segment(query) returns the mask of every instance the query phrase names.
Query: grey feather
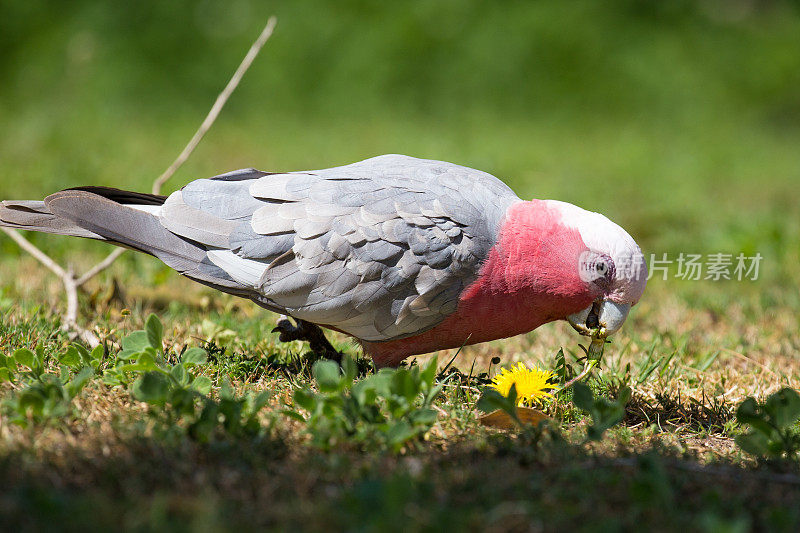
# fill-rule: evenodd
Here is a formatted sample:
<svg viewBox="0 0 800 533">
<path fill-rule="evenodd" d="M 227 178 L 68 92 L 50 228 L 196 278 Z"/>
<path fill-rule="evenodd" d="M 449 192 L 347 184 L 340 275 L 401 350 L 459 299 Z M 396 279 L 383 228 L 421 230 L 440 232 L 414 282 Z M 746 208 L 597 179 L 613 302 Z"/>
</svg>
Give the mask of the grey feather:
<svg viewBox="0 0 800 533">
<path fill-rule="evenodd" d="M 0 225 L 105 239 L 150 253 L 185 275 L 200 282 L 252 300 L 262 307 L 333 327 L 366 341 L 384 341 L 417 334 L 435 326 L 456 310 L 461 292 L 475 280 L 496 239 L 507 208 L 520 200 L 504 183 L 486 173 L 444 162 L 388 154 L 342 167 L 308 171 L 270 174 L 253 169 L 245 169 L 189 183 L 160 207 L 163 197 L 153 197 L 150 213 L 123 205 L 125 196 L 104 198 L 102 191 L 65 191 L 40 202 L 3 203 L 0 207 Z"/>
<path fill-rule="evenodd" d="M 261 234 L 255 233 L 250 222 L 248 221 L 239 224 L 231 234 L 229 238 L 231 250 L 240 257 L 247 259 L 265 259 L 278 257 L 292 248 L 295 236 L 292 230 L 278 234 L 273 234 L 268 238 Z"/>
<path fill-rule="evenodd" d="M 183 201 L 189 206 L 226 220 L 236 220 L 249 219 L 252 215 L 253 211 L 262 205 L 262 202 L 252 197 L 249 192 L 250 181 L 232 181 L 218 180 L 213 178 L 196 180 L 185 186 L 181 191 Z"/>
<path fill-rule="evenodd" d="M 237 222 L 220 218 L 208 212 L 188 206 L 183 200 L 181 190 L 171 194 L 163 205 L 160 212 L 161 223 L 167 229 L 180 236 L 218 248 L 230 248 L 230 234 L 237 228 Z"/>
<path fill-rule="evenodd" d="M 212 177 L 211 180 L 220 181 L 234 181 L 253 180 L 268 174 L 268 173 L 252 168 L 247 168 L 233 171 Z"/>
<path fill-rule="evenodd" d="M 303 193 L 307 188 L 311 186 L 310 176 L 297 173 L 298 174 L 274 174 L 251 182 L 249 186 L 249 192 L 254 198 L 282 200 L 289 201 L 298 200 L 304 197 Z M 290 183 L 294 184 L 290 189 L 289 185 Z"/>
<path fill-rule="evenodd" d="M 99 240 L 108 240 L 101 236 L 77 225 L 70 221 L 52 214 L 43 201 L 2 201 L 0 205 L 0 225 L 17 229 L 88 238 Z"/>
<path fill-rule="evenodd" d="M 263 206 L 256 210 L 252 215 L 252 219 L 250 224 L 252 228 L 256 233 L 264 235 L 272 235 L 289 232 L 293 232 L 295 219 L 286 217 L 280 216 L 272 206 Z"/>
</svg>

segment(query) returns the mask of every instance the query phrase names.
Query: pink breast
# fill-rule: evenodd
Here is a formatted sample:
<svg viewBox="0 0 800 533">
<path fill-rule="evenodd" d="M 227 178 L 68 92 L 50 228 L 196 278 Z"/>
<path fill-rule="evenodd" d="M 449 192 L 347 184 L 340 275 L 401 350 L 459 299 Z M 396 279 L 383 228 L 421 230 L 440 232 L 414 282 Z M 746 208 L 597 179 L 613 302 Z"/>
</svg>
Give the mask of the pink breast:
<svg viewBox="0 0 800 533">
<path fill-rule="evenodd" d="M 478 278 L 461 294 L 456 312 L 432 329 L 415 336 L 388 342 L 362 342 L 365 352 L 371 355 L 378 366 L 394 366 L 408 356 L 513 336 L 530 331 L 547 322 L 560 319 L 589 305 L 597 295 L 587 290 L 587 286 L 578 276 L 578 256 L 587 249 L 578 232 L 560 223 L 559 215 L 540 201 L 516 203 L 509 209 L 498 240 L 482 267 Z"/>
</svg>

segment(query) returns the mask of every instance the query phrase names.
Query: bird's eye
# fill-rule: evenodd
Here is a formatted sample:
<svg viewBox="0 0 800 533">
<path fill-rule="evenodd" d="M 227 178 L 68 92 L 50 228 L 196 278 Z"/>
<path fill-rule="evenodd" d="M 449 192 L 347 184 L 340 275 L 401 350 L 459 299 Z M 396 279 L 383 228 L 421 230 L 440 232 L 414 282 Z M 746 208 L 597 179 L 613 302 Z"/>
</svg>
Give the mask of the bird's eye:
<svg viewBox="0 0 800 533">
<path fill-rule="evenodd" d="M 581 256 L 579 269 L 582 281 L 591 282 L 608 283 L 614 275 L 615 269 L 613 259 L 608 255 L 592 251 L 587 251 Z"/>
<path fill-rule="evenodd" d="M 595 271 L 599 280 L 603 280 L 605 282 L 609 282 L 614 277 L 615 271 L 614 263 L 612 258 L 606 255 L 601 255 L 595 264 Z"/>
</svg>

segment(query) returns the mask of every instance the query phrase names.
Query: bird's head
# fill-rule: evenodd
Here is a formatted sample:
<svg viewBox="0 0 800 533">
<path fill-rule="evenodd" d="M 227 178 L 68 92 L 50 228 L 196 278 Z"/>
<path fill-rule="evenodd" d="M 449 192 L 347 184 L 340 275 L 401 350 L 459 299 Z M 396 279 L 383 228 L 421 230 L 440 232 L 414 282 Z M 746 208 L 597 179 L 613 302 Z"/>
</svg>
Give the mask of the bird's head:
<svg viewBox="0 0 800 533">
<path fill-rule="evenodd" d="M 644 291 L 647 278 L 647 267 L 641 249 L 626 231 L 601 214 L 584 210 L 571 204 L 555 201 L 547 201 L 548 206 L 559 213 L 560 224 L 577 232 L 583 244 L 575 265 L 579 278 L 593 298 L 591 304 L 567 316 L 568 322 L 581 334 L 606 336 L 616 333 L 624 323 L 632 306 L 638 302 Z"/>
<path fill-rule="evenodd" d="M 529 331 L 545 322 L 566 319 L 580 334 L 603 338 L 618 331 L 626 319 L 631 308 L 642 297 L 647 277 L 647 268 L 640 248 L 628 233 L 604 216 L 567 203 L 549 200 L 534 200 L 514 204 L 508 209 L 497 247 L 494 261 L 489 261 L 484 276 L 494 293 L 513 295 L 512 304 L 522 301 L 522 305 L 511 310 L 505 319 L 515 323 L 512 332 Z"/>
</svg>

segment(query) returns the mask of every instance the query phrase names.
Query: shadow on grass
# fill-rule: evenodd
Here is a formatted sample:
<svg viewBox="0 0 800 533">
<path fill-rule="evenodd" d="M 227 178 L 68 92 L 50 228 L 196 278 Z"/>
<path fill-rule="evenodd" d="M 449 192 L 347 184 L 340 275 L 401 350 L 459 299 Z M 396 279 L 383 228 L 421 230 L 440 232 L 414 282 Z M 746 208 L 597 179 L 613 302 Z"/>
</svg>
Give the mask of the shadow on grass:
<svg viewBox="0 0 800 533">
<path fill-rule="evenodd" d="M 0 519 L 7 530 L 75 529 L 110 530 L 249 530 L 265 528 L 316 530 L 406 531 L 452 529 L 519 531 L 538 530 L 745 530 L 796 531 L 800 524 L 800 470 L 796 464 L 750 470 L 725 463 L 702 465 L 657 446 L 643 452 L 611 458 L 568 443 L 555 433 L 534 431 L 518 435 L 486 433 L 479 437 L 431 445 L 425 451 L 403 456 L 367 455 L 351 452 L 319 453 L 302 446 L 295 447 L 276 437 L 201 445 L 185 440 L 167 443 L 140 436 L 120 437 L 40 451 L 13 451 L 0 459 Z"/>
<path fill-rule="evenodd" d="M 202 348 L 208 353 L 209 361 L 217 365 L 220 371 L 233 379 L 240 379 L 253 382 L 267 376 L 282 376 L 295 383 L 299 377 L 308 378 L 312 377 L 312 370 L 314 363 L 325 358 L 310 351 L 303 354 L 298 354 L 282 351 L 252 355 L 238 351 L 231 351 L 217 345 L 212 341 L 203 342 Z M 364 377 L 374 371 L 374 365 L 370 359 L 358 356 L 353 356 L 359 371 L 356 377 Z"/>
</svg>

